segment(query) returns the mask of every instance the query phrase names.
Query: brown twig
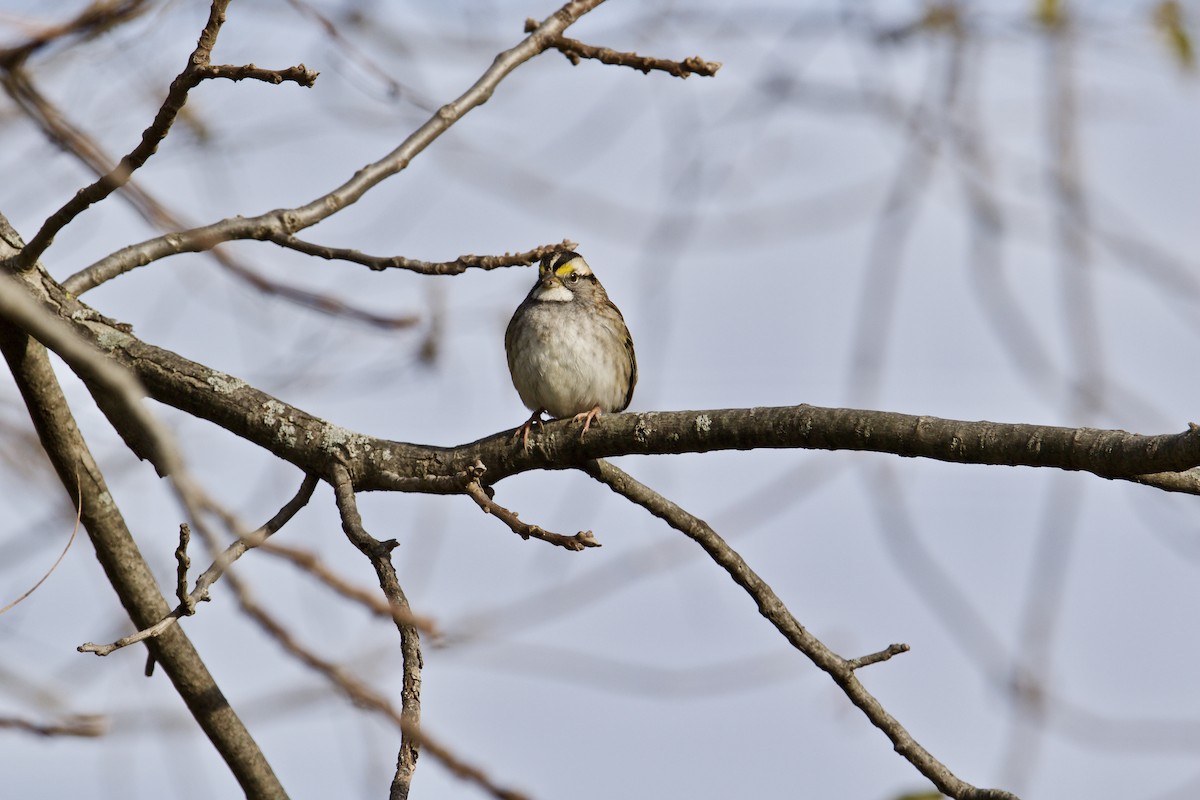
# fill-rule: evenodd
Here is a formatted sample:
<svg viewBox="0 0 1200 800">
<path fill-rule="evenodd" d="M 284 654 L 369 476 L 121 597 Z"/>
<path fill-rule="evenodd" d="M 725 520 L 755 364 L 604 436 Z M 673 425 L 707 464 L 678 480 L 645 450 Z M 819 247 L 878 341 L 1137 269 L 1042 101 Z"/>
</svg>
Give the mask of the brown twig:
<svg viewBox="0 0 1200 800">
<path fill-rule="evenodd" d="M 274 281 L 261 275 L 218 248 L 208 252 L 222 267 L 260 292 L 282 298 L 299 306 L 312 309 L 322 313 L 354 320 L 387 330 L 392 330 L 413 327 L 421 322 L 421 317 L 416 314 L 391 315 L 381 314 L 350 304 L 330 294 L 310 291 L 286 282 Z"/>
<path fill-rule="evenodd" d="M 272 233 L 269 240 L 283 247 L 328 260 L 341 260 L 364 265 L 375 271 L 390 269 L 403 269 L 426 275 L 454 275 L 464 273 L 469 267 L 484 270 L 535 264 L 546 254 L 565 248 L 574 249 L 578 244 L 565 239 L 559 244 L 543 245 L 528 251 L 512 254 L 482 256 L 472 255 L 462 255 L 450 262 L 429 262 L 398 256 L 379 256 L 366 254 L 354 249 L 329 247 L 308 242 L 287 234 Z"/>
<path fill-rule="evenodd" d="M 523 41 L 497 56 L 482 76 L 458 98 L 441 107 L 419 128 L 387 155 L 360 168 L 343 184 L 300 206 L 273 210 L 257 216 L 227 218 L 205 226 L 168 234 L 123 248 L 98 261 L 65 281 L 63 285 L 78 294 L 126 272 L 172 255 L 207 250 L 223 242 L 249 239 L 263 241 L 279 236 L 289 236 L 314 225 L 353 203 L 385 179 L 406 169 L 411 161 L 465 115 L 488 100 L 505 77 L 522 64 L 551 47 L 553 39 L 579 18 L 601 4 L 604 0 L 571 0 L 549 17 Z"/>
<path fill-rule="evenodd" d="M 207 64 L 199 66 L 195 69 L 195 83 L 208 79 L 225 79 L 235 82 L 248 79 L 279 85 L 288 81 L 307 88 L 313 87 L 319 74 L 308 68 L 302 63 L 291 67 L 280 69 L 263 68 L 251 63 L 243 65 L 224 64 L 220 65 Z"/>
<path fill-rule="evenodd" d="M 77 480 L 76 503 L 77 512 L 74 526 L 66 544 L 56 560 L 42 577 L 31 587 L 20 596 L 0 609 L 0 614 L 4 614 L 33 594 L 50 576 L 59 566 L 70 549 L 76 537 L 81 521 L 82 499 L 78 476 L 76 476 Z"/>
<path fill-rule="evenodd" d="M 176 596 L 186 615 L 194 614 L 195 604 L 188 592 L 188 573 L 191 562 L 188 553 L 188 547 L 190 540 L 190 527 L 186 522 L 180 524 L 179 533 L 179 544 L 174 552 L 177 563 Z"/>
<path fill-rule="evenodd" d="M 303 85 L 311 85 L 316 76 L 302 65 L 281 71 L 262 70 L 252 65 L 244 67 L 216 66 L 211 65 L 211 52 L 224 21 L 229 0 L 213 0 L 207 22 L 183 70 L 173 80 L 164 101 L 154 119 L 143 132 L 139 144 L 119 161 L 117 165 L 90 185 L 82 189 L 47 219 L 14 261 L 19 269 L 31 269 L 61 230 L 86 209 L 128 183 L 133 173 L 147 162 L 167 135 L 192 89 L 204 80 L 219 77 L 237 80 L 251 78 L 278 83 L 284 80 L 293 80 Z"/>
<path fill-rule="evenodd" d="M 352 544 L 369 559 L 376 572 L 380 585 L 390 604 L 411 617 L 411 608 L 400 584 L 391 559 L 391 552 L 398 544 L 395 539 L 384 542 L 377 540 L 366 531 L 357 507 L 355 488 L 349 473 L 343 465 L 335 463 L 330 477 L 343 529 Z M 414 625 L 396 616 L 395 623 L 400 636 L 403 665 L 403 678 L 401 692 L 401 718 L 414 728 L 420 725 L 420 696 L 422 657 L 419 632 Z M 403 734 L 391 790 L 391 800 L 401 800 L 407 797 L 419 754 L 420 740 L 408 734 Z"/>
<path fill-rule="evenodd" d="M 692 56 L 680 61 L 643 56 L 630 52 L 615 51 L 609 48 L 590 45 L 578 40 L 565 37 L 560 35 L 551 41 L 551 46 L 560 51 L 573 65 L 577 65 L 584 59 L 597 60 L 604 64 L 629 67 L 647 74 L 653 71 L 663 71 L 675 77 L 685 79 L 693 74 L 712 78 L 723 65 L 719 62 L 706 61 L 697 56 Z M 526 33 L 536 29 L 539 23 L 533 19 L 527 19 L 525 25 Z"/>
<path fill-rule="evenodd" d="M 112 160 L 98 143 L 69 121 L 64 112 L 41 93 L 23 69 L 14 69 L 2 77 L 3 85 L 17 104 L 38 125 L 49 139 L 77 158 L 96 174 L 102 176 L 109 171 Z M 355 320 L 388 330 L 414 326 L 421 320 L 415 315 L 384 315 L 360 308 L 329 294 L 306 290 L 289 283 L 270 280 L 220 248 L 213 248 L 206 251 L 221 267 L 256 290 L 323 313 Z M 130 204 L 148 223 L 161 230 L 174 230 L 188 226 L 182 217 L 132 180 L 123 185 L 120 197 Z M 68 291 L 79 294 L 97 285 L 89 282 L 91 275 L 86 269 L 62 281 Z"/>
<path fill-rule="evenodd" d="M 846 695 L 892 743 L 895 750 L 944 793 L 960 800 L 967 799 L 1016 800 L 1016 796 L 1003 790 L 977 788 L 959 778 L 916 741 L 894 717 L 863 686 L 854 674 L 853 663 L 836 654 L 800 624 L 766 582 L 706 523 L 604 460 L 593 460 L 584 465 L 583 470 L 597 480 L 666 522 L 692 539 L 751 596 L 759 610 L 791 644 L 831 677 Z"/>
<path fill-rule="evenodd" d="M 318 481 L 314 476 L 306 475 L 298 492 L 264 525 L 249 535 L 241 537 L 222 552 L 198 579 L 192 593 L 186 593 L 186 568 L 181 560 L 179 564 L 179 575 L 180 585 L 185 594 L 178 606 L 153 624 L 134 633 L 108 644 L 101 645 L 89 642 L 77 647 L 78 652 L 106 656 L 117 650 L 142 641 L 159 636 L 174 625 L 183 617 L 193 614 L 198 603 L 208 600 L 211 588 L 226 572 L 231 565 L 246 552 L 258 546 L 267 538 L 280 529 L 298 513 L 309 501 Z M 181 528 L 181 549 L 186 553 L 186 546 L 183 540 L 183 531 L 188 527 L 184 524 Z"/>
<path fill-rule="evenodd" d="M 346 580 L 327 567 L 316 553 L 271 541 L 260 545 L 260 551 L 276 556 L 302 569 L 336 593 L 367 608 L 374 615 L 393 619 L 399 624 L 412 625 L 436 641 L 442 636 L 433 618 L 417 615 L 406 609 L 391 604 L 379 596 L 377 592 L 369 591 Z"/>
<path fill-rule="evenodd" d="M 871 665 L 889 660 L 896 655 L 910 651 L 910 646 L 903 643 L 890 644 L 887 648 L 880 651 L 857 658 L 846 660 L 846 667 L 852 671 Z"/>
<path fill-rule="evenodd" d="M 343 666 L 323 657 L 304 645 L 281 623 L 256 602 L 245 583 L 231 573 L 228 580 L 243 611 L 290 654 L 306 666 L 322 675 L 341 691 L 358 707 L 369 709 L 379 713 L 396 725 L 405 741 L 419 746 L 460 778 L 476 784 L 493 796 L 502 800 L 523 800 L 525 796 L 496 785 L 482 770 L 468 764 L 428 736 L 408 711 L 398 711 L 388 698 L 373 689 Z"/>
<path fill-rule="evenodd" d="M 0 729 L 14 729 L 24 731 L 45 737 L 60 736 L 87 737 L 103 737 L 108 731 L 108 719 L 100 715 L 70 715 L 58 722 L 37 722 L 17 717 L 0 717 Z"/>
<path fill-rule="evenodd" d="M 464 490 L 479 506 L 484 513 L 494 516 L 508 526 L 512 531 L 526 540 L 533 538 L 573 551 L 580 551 L 586 548 L 600 547 L 601 543 L 596 541 L 591 531 L 581 531 L 572 536 L 550 532 L 538 526 L 521 521 L 517 513 L 506 508 L 495 502 L 480 482 L 484 469 L 482 463 L 477 462 L 471 478 L 464 483 Z"/>
<path fill-rule="evenodd" d="M 65 22 L 47 27 L 31 36 L 23 43 L 0 50 L 0 69 L 10 70 L 24 63 L 30 56 L 55 41 L 70 36 L 90 37 L 102 33 L 134 18 L 146 11 L 149 4 L 146 0 L 126 0 L 122 2 L 91 2 L 73 17 Z"/>
</svg>

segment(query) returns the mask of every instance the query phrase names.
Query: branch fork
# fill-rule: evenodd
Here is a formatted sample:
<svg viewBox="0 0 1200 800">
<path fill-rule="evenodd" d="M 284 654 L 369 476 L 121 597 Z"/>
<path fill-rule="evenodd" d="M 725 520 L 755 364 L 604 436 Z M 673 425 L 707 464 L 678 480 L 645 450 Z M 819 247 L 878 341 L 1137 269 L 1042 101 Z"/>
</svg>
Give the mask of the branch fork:
<svg viewBox="0 0 1200 800">
<path fill-rule="evenodd" d="M 485 514 L 491 515 L 503 522 L 515 533 L 525 540 L 532 538 L 541 540 L 572 551 L 580 551 L 586 548 L 601 546 L 590 530 L 578 532 L 572 536 L 551 532 L 538 526 L 521 521 L 517 513 L 495 502 L 492 498 L 494 492 L 483 486 L 481 479 L 487 468 L 478 460 L 464 474 L 463 491 L 471 497 Z"/>
</svg>

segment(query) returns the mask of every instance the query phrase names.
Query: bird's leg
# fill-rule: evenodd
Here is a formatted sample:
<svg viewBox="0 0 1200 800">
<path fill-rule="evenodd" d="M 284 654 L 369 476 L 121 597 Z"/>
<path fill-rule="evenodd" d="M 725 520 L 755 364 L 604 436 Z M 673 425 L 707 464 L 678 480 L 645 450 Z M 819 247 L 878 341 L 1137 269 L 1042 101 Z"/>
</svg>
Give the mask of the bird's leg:
<svg viewBox="0 0 1200 800">
<path fill-rule="evenodd" d="M 601 414 L 601 409 L 598 404 L 586 412 L 582 412 L 574 416 L 573 422 L 585 421 L 580 436 L 581 440 L 589 429 L 591 421 Z"/>
<path fill-rule="evenodd" d="M 512 438 L 514 441 L 519 437 L 521 438 L 523 449 L 528 451 L 528 437 L 532 426 L 536 425 L 540 428 L 544 426 L 541 417 L 545 410 L 541 408 L 537 408 L 533 413 L 528 420 L 516 429 Z"/>
</svg>

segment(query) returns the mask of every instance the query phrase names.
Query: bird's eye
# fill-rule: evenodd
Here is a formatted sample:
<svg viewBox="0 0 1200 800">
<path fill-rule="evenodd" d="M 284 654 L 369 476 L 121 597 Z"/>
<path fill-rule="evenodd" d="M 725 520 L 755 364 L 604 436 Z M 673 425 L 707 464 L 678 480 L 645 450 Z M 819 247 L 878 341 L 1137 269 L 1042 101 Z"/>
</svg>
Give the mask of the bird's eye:
<svg viewBox="0 0 1200 800">
<path fill-rule="evenodd" d="M 568 277 L 569 283 L 574 284 L 578 283 L 580 277 L 578 273 L 571 273 Z"/>
</svg>

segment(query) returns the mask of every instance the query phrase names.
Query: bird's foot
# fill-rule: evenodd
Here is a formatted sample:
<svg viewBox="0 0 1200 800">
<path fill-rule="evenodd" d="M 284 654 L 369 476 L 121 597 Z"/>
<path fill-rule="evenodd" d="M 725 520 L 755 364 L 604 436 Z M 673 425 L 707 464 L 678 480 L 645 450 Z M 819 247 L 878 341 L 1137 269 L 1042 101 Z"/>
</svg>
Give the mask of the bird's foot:
<svg viewBox="0 0 1200 800">
<path fill-rule="evenodd" d="M 593 419 L 601 414 L 601 409 L 598 404 L 591 409 L 585 412 L 581 412 L 573 417 L 573 421 L 576 422 L 583 420 L 584 424 L 580 436 L 581 440 L 587 432 Z"/>
<path fill-rule="evenodd" d="M 527 451 L 529 449 L 528 442 L 528 438 L 531 428 L 535 425 L 542 429 L 543 423 L 541 417 L 545 410 L 539 408 L 533 412 L 530 418 L 515 430 L 512 438 L 514 442 L 519 437 L 521 440 L 523 449 Z"/>
</svg>

